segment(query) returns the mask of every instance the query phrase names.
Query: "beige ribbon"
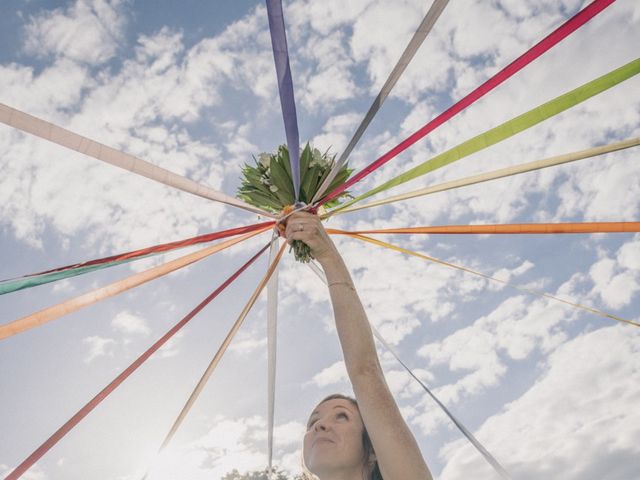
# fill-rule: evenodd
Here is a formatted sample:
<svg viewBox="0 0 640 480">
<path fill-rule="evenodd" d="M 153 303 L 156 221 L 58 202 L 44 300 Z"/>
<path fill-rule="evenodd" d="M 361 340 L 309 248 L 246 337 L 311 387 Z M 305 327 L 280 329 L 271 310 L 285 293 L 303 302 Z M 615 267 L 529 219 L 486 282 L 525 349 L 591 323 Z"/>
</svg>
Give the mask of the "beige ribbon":
<svg viewBox="0 0 640 480">
<path fill-rule="evenodd" d="M 640 136 L 602 146 L 556 156 L 517 165 L 459 179 L 396 195 L 360 205 L 356 205 L 324 215 L 323 218 L 378 206 L 440 192 L 497 179 L 563 164 L 622 150 L 640 145 Z"/>
<path fill-rule="evenodd" d="M 633 147 L 640 145 L 640 136 L 622 141 L 588 149 L 548 158 L 471 176 L 416 190 L 360 205 L 353 206 L 324 215 L 323 218 L 372 207 L 382 205 L 466 186 L 550 167 L 609 153 Z"/>
<path fill-rule="evenodd" d="M 223 193 L 202 185 L 194 181 L 131 155 L 117 150 L 41 119 L 0 103 L 0 122 L 15 128 L 99 160 L 167 185 L 207 199 L 216 201 L 272 218 L 277 216 Z"/>
</svg>

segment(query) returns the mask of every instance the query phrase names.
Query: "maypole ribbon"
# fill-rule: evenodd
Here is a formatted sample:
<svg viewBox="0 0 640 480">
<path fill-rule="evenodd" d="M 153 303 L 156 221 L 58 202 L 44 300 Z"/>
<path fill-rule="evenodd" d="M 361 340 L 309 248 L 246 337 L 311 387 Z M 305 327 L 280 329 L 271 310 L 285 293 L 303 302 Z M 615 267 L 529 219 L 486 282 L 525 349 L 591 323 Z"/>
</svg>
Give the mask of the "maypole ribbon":
<svg viewBox="0 0 640 480">
<path fill-rule="evenodd" d="M 440 154 L 401 174 L 373 189 L 343 204 L 335 210 L 340 210 L 371 196 L 414 179 L 480 151 L 513 136 L 546 120 L 594 96 L 599 94 L 640 73 L 640 59 L 636 59 L 619 68 L 612 71 L 575 89 L 537 107 Z"/>
<path fill-rule="evenodd" d="M 268 396 L 267 409 L 268 428 L 267 433 L 268 465 L 269 472 L 272 468 L 273 450 L 273 439 L 275 404 L 275 387 L 276 371 L 277 349 L 277 329 L 278 297 L 278 268 L 276 267 L 267 285 L 267 351 L 268 355 L 267 368 L 267 392 Z M 278 255 L 278 243 L 276 240 L 279 236 L 279 231 L 275 229 L 272 240 L 269 259 L 270 264 L 274 263 L 275 259 Z"/>
<path fill-rule="evenodd" d="M 337 197 L 355 183 L 359 181 L 392 159 L 431 132 L 498 86 L 572 33 L 613 3 L 616 0 L 595 0 L 568 20 L 558 28 L 499 72 L 448 109 L 426 124 L 408 138 L 363 169 L 339 187 L 335 189 L 319 201 L 316 205 L 321 205 Z"/>
<path fill-rule="evenodd" d="M 183 408 L 171 427 L 160 448 L 158 453 L 161 453 L 168 445 L 182 423 L 205 386 L 241 325 L 258 298 L 277 266 L 287 245 L 285 241 L 280 248 L 274 260 L 270 264 L 268 269 L 264 276 L 258 285 L 222 343 L 185 404 Z M 146 475 L 142 478 L 146 478 L 147 474 Z"/>
<path fill-rule="evenodd" d="M 288 148 L 295 199 L 299 200 L 300 180 L 299 137 L 295 102 L 284 20 L 281 0 L 266 0 L 269 25 L 280 99 Z"/>
<path fill-rule="evenodd" d="M 599 310 L 576 303 L 565 300 L 550 294 L 519 286 L 511 283 L 471 269 L 464 267 L 413 251 L 406 249 L 375 239 L 361 235 L 347 233 L 344 235 L 354 238 L 403 253 L 409 255 L 472 274 L 509 286 L 522 292 L 549 299 L 607 318 L 620 322 L 640 327 L 640 323 L 625 319 Z"/>
<path fill-rule="evenodd" d="M 216 201 L 272 218 L 277 218 L 273 214 L 230 196 L 200 184 L 194 181 L 129 154 L 122 152 L 41 119 L 0 103 L 0 122 L 22 131 L 44 139 L 104 162 L 124 169 L 158 182 L 204 198 Z"/>
<path fill-rule="evenodd" d="M 152 355 L 165 344 L 196 315 L 215 298 L 242 273 L 268 248 L 269 243 L 256 254 L 189 313 L 139 357 L 91 400 L 86 404 L 18 466 L 4 480 L 17 480 L 86 416 L 120 385 Z"/>
<path fill-rule="evenodd" d="M 491 465 L 502 478 L 508 480 L 511 478 L 504 468 L 500 464 L 490 453 L 473 435 L 446 407 L 436 396 L 400 358 L 395 351 L 379 332 L 374 325 L 369 322 L 373 335 L 396 359 L 409 374 L 425 391 L 437 404 L 463 434 Z M 309 266 L 325 285 L 327 284 L 326 277 L 321 269 L 311 261 Z"/>
<path fill-rule="evenodd" d="M 327 232 L 346 235 L 353 234 L 359 235 L 366 234 L 494 234 L 576 234 L 599 233 L 617 233 L 640 232 L 640 222 L 585 222 L 583 223 L 544 223 L 534 224 L 530 223 L 514 224 L 463 225 L 431 226 L 360 230 L 354 231 L 347 231 L 332 229 L 327 229 Z"/>
<path fill-rule="evenodd" d="M 344 209 L 322 215 L 323 219 L 333 215 L 337 215 L 414 198 L 449 190 L 481 183 L 510 176 L 529 172 L 610 153 L 640 145 L 640 137 L 634 138 L 588 149 L 547 158 L 479 174 L 452 181 L 445 182 L 409 192 L 358 205 L 354 205 Z"/>
<path fill-rule="evenodd" d="M 447 5 L 449 0 L 435 0 L 432 4 L 383 86 L 367 112 L 347 146 L 331 170 L 328 176 L 322 183 L 310 203 L 313 204 L 323 195 L 338 173 L 346 163 L 350 154 L 355 147 L 393 88 L 403 73 L 430 32 L 443 11 Z"/>
<path fill-rule="evenodd" d="M 125 253 L 65 266 L 16 278 L 0 281 L 0 295 L 69 278 L 98 270 L 103 269 L 177 249 L 208 242 L 250 232 L 272 225 L 276 222 L 270 221 L 243 227 L 238 227 L 218 232 L 206 234 L 179 241 L 162 244 Z"/>
<path fill-rule="evenodd" d="M 263 228 L 192 253 L 142 272 L 137 273 L 126 278 L 47 308 L 0 326 L 0 340 L 4 339 L 38 326 L 85 307 L 165 275 L 250 238 L 269 229 L 270 227 Z"/>
</svg>

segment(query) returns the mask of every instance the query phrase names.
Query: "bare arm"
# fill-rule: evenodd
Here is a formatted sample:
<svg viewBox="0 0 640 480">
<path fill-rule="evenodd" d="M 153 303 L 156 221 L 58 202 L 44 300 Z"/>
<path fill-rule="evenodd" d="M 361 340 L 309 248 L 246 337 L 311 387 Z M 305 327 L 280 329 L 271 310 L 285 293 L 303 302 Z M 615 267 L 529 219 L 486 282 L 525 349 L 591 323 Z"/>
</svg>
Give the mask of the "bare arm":
<svg viewBox="0 0 640 480">
<path fill-rule="evenodd" d="M 316 216 L 305 213 L 298 213 L 291 216 L 287 224 L 286 235 L 288 240 L 302 240 L 310 246 L 314 255 L 323 267 L 326 275 L 335 317 L 336 325 L 347 369 L 364 423 L 370 436 L 383 477 L 387 480 L 432 480 L 431 475 L 419 449 L 416 441 L 403 419 L 386 383 L 377 355 L 370 326 L 346 265 Z M 300 224 L 305 228 L 298 232 Z"/>
</svg>

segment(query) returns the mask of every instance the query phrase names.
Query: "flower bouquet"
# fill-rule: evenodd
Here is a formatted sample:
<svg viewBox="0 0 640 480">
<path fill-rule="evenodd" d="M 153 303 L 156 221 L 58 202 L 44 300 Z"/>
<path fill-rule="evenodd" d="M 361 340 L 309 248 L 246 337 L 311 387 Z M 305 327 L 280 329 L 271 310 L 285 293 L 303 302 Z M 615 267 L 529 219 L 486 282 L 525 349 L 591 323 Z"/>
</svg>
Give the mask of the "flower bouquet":
<svg viewBox="0 0 640 480">
<path fill-rule="evenodd" d="M 260 153 L 257 160 L 254 156 L 255 166 L 245 164 L 242 173 L 242 182 L 237 193 L 237 197 L 248 203 L 274 213 L 284 215 L 292 212 L 296 205 L 288 148 L 284 145 L 280 145 L 275 153 Z M 320 187 L 329 174 L 335 162 L 335 155 L 331 156 L 328 151 L 323 154 L 317 149 L 310 147 L 308 142 L 300 154 L 300 189 L 298 201 L 304 204 L 310 203 Z M 309 247 L 301 241 L 294 241 L 292 245 L 296 260 L 303 262 L 308 262 L 313 258 Z M 327 189 L 326 194 L 341 185 L 347 180 L 352 171 L 345 165 L 338 173 Z M 339 205 L 344 197 L 350 197 L 349 193 L 345 192 L 338 197 L 324 204 L 329 208 Z"/>
</svg>

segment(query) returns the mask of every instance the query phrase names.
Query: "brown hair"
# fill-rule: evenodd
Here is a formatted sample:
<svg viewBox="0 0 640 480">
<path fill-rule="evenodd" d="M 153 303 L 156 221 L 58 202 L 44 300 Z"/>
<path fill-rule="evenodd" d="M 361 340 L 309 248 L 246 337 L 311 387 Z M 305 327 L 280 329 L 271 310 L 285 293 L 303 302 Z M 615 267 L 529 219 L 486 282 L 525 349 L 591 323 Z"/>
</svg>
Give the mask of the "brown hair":
<svg viewBox="0 0 640 480">
<path fill-rule="evenodd" d="M 365 426 L 364 425 L 362 435 L 362 443 L 364 452 L 363 459 L 366 461 L 373 453 L 375 456 L 375 452 L 369 436 Z M 360 411 L 356 400 L 349 396 L 341 394 L 331 394 L 320 401 L 318 405 L 330 400 L 339 399 L 345 400 L 350 402 Z M 363 477 L 363 480 L 384 480 L 381 474 L 377 460 L 376 460 L 367 478 Z M 305 480 L 313 480 L 313 476 L 306 468 L 303 461 L 304 472 L 301 477 Z"/>
</svg>

